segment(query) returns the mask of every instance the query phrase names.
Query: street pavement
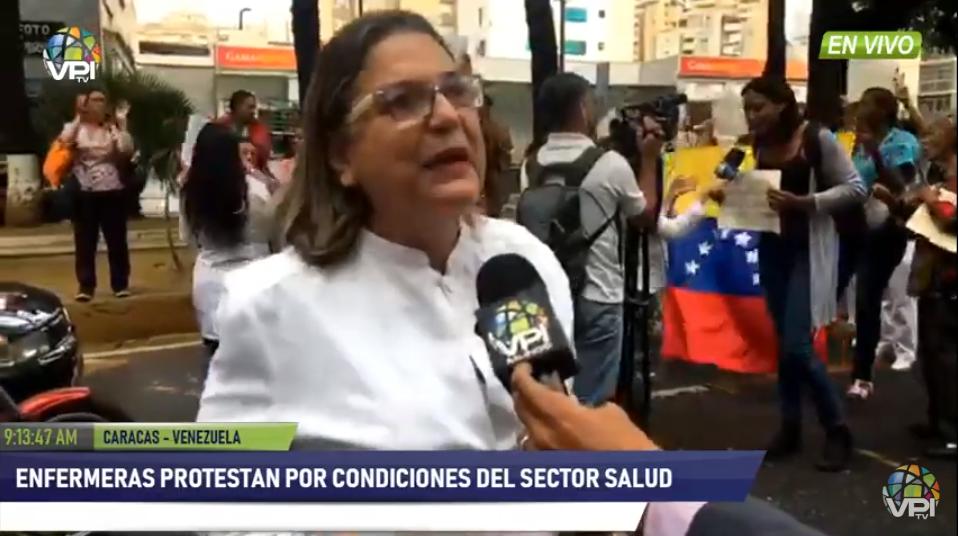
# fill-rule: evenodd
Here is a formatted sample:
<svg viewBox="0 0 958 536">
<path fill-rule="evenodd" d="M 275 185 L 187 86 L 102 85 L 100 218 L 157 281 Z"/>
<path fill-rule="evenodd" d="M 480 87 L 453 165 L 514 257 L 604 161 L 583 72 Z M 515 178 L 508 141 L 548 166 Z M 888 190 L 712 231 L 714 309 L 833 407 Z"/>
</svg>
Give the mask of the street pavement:
<svg viewBox="0 0 958 536">
<path fill-rule="evenodd" d="M 958 483 L 955 460 L 932 460 L 920 457 L 921 446 L 907 435 L 906 426 L 920 419 L 924 410 L 924 398 L 916 374 L 893 372 L 886 368 L 876 371 L 876 397 L 864 404 L 848 404 L 850 424 L 856 437 L 857 455 L 850 470 L 835 474 L 822 474 L 812 467 L 823 440 L 810 403 L 806 408 L 805 452 L 796 459 L 761 467 L 752 494 L 784 509 L 802 521 L 830 535 L 863 535 L 940 536 L 956 534 Z M 711 369 L 667 362 L 659 370 L 653 386 L 654 395 L 650 428 L 651 435 L 663 448 L 694 450 L 761 449 L 774 431 L 778 421 L 774 377 L 745 377 L 717 372 Z M 122 349 L 88 361 L 86 382 L 106 401 L 121 406 L 137 421 L 190 421 L 195 417 L 206 361 L 202 347 L 177 344 L 170 348 L 150 351 Z M 896 519 L 883 507 L 881 488 L 893 468 L 912 461 L 930 469 L 941 483 L 942 497 L 935 519 Z M 835 372 L 836 380 L 845 381 L 847 373 Z"/>
</svg>

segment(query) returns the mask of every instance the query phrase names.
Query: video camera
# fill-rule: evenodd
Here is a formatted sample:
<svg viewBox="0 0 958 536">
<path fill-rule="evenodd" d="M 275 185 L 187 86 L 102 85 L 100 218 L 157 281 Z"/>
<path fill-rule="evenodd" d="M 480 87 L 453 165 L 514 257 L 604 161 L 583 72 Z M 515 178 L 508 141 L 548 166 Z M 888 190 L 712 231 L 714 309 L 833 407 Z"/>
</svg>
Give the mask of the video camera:
<svg viewBox="0 0 958 536">
<path fill-rule="evenodd" d="M 638 155 L 638 149 L 636 143 L 638 133 L 642 127 L 642 121 L 644 117 L 650 117 L 660 124 L 664 132 L 666 141 L 673 140 L 677 134 L 681 106 L 687 103 L 688 99 L 685 94 L 674 94 L 659 97 L 651 101 L 643 103 L 625 105 L 617 110 L 616 117 L 611 120 L 609 128 L 611 148 L 626 157 L 629 161 L 633 161 Z"/>
</svg>

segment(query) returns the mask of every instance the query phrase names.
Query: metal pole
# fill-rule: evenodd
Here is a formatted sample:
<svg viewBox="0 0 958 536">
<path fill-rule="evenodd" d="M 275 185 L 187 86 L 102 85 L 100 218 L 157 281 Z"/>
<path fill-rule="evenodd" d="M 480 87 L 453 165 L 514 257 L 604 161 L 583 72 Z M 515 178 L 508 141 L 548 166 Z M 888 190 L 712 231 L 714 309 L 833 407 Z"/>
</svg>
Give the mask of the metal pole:
<svg viewBox="0 0 958 536">
<path fill-rule="evenodd" d="M 566 0 L 560 0 L 560 37 L 558 46 L 559 58 L 558 72 L 565 72 L 565 43 L 566 41 L 565 37 L 566 31 Z"/>
<path fill-rule="evenodd" d="M 239 29 L 242 30 L 244 29 L 244 14 L 248 12 L 252 11 L 251 8 L 245 7 L 246 8 L 242 8 L 239 12 Z"/>
</svg>

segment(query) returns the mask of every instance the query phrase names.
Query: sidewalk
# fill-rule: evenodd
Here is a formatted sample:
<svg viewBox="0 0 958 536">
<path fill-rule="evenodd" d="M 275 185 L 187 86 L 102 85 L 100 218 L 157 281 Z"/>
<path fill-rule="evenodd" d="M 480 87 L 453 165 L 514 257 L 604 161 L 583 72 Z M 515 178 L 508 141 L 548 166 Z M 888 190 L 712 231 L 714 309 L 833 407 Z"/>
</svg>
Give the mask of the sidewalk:
<svg viewBox="0 0 958 536">
<path fill-rule="evenodd" d="M 51 251 L 50 240 L 42 242 L 34 236 L 35 246 L 29 244 L 30 237 L 8 237 L 0 233 L 0 251 L 14 238 L 23 244 L 19 249 L 8 246 L 7 251 L 15 254 L 0 254 L 0 281 L 18 281 L 49 290 L 57 294 L 66 306 L 84 344 L 116 344 L 124 341 L 180 333 L 193 333 L 197 331 L 191 300 L 191 285 L 193 254 L 188 248 L 178 248 L 177 253 L 183 265 L 181 272 L 176 270 L 164 239 L 161 247 L 131 248 L 131 285 L 132 297 L 120 300 L 113 297 L 109 287 L 109 272 L 106 253 L 101 251 L 97 260 L 98 289 L 94 300 L 86 304 L 75 303 L 74 296 L 77 289 L 74 273 L 74 258 L 71 244 L 68 254 L 45 253 L 35 254 L 30 251 Z M 63 236 L 51 233 L 43 236 L 54 237 Z"/>
<path fill-rule="evenodd" d="M 62 222 L 31 227 L 0 227 L 0 258 L 20 258 L 25 257 L 72 254 L 74 250 L 72 228 L 69 222 Z M 128 241 L 131 251 L 164 249 L 168 247 L 167 227 L 171 228 L 174 242 L 178 246 L 185 246 L 179 239 L 176 218 L 166 221 L 161 218 L 146 218 L 137 220 L 131 220 L 128 224 Z M 105 251 L 105 242 L 100 238 L 100 251 Z"/>
</svg>

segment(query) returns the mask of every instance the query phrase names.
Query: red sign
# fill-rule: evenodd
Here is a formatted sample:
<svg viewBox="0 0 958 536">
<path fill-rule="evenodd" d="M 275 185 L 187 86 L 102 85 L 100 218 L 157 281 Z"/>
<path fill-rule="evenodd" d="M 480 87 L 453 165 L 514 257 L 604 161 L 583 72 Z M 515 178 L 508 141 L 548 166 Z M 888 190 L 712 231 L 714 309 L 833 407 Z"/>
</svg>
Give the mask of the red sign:
<svg viewBox="0 0 958 536">
<path fill-rule="evenodd" d="M 268 48 L 258 47 L 216 46 L 216 64 L 220 69 L 243 70 L 296 71 L 296 60 L 293 48 L 289 47 L 272 47 Z"/>
<path fill-rule="evenodd" d="M 679 76 L 691 78 L 719 78 L 748 79 L 761 76 L 766 62 L 761 59 L 722 57 L 711 57 L 683 56 L 680 61 Z M 786 69 L 786 75 L 789 80 L 807 80 L 808 72 L 807 63 L 798 61 L 788 61 Z"/>
</svg>

